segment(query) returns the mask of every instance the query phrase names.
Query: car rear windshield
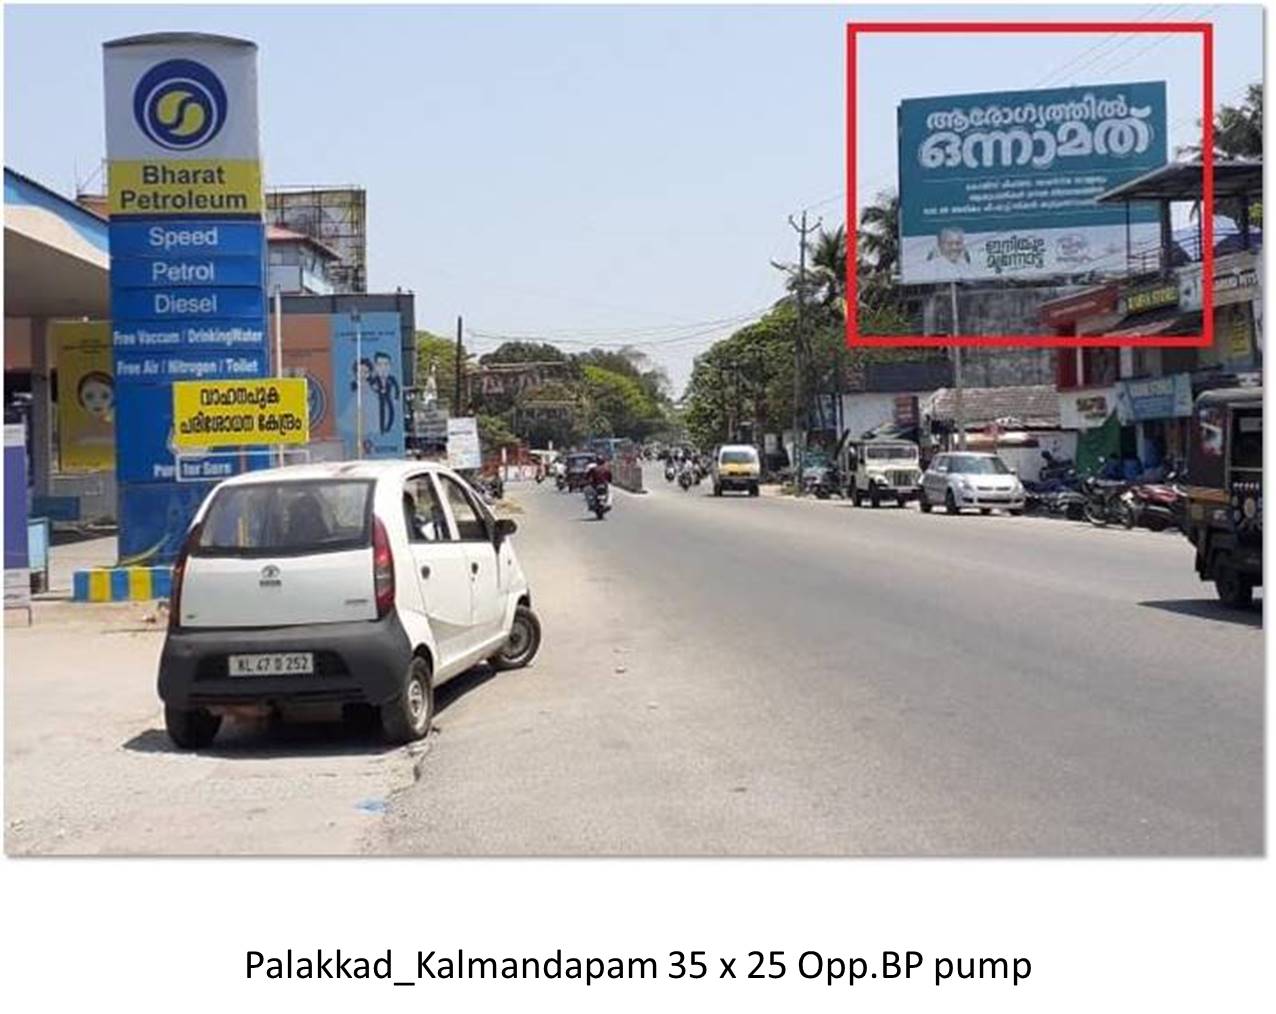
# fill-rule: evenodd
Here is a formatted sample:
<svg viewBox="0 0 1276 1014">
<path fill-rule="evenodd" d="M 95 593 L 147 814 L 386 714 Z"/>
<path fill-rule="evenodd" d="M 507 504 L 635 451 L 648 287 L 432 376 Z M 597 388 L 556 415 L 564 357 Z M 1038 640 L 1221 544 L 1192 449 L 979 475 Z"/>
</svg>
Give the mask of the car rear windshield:
<svg viewBox="0 0 1276 1014">
<path fill-rule="evenodd" d="M 958 455 L 949 458 L 949 472 L 956 474 L 1009 474 L 1010 470 L 999 457 L 985 457 L 969 455 Z"/>
<path fill-rule="evenodd" d="M 725 450 L 720 453 L 720 462 L 723 464 L 754 464 L 758 460 L 756 452 L 750 449 L 741 449 L 737 450 Z"/>
<path fill-rule="evenodd" d="M 216 493 L 203 522 L 195 554 L 200 555 L 268 555 L 330 552 L 361 548 L 370 544 L 371 496 L 372 484 L 364 480 L 322 480 L 310 481 L 264 482 L 224 487 Z"/>
</svg>

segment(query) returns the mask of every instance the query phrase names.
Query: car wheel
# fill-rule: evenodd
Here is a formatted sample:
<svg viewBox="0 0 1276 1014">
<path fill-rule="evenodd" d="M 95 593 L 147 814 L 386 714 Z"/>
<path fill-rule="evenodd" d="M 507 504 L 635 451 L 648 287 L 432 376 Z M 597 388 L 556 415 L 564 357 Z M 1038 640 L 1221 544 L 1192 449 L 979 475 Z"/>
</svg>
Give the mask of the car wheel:
<svg viewBox="0 0 1276 1014">
<path fill-rule="evenodd" d="M 752 497 L 756 497 L 759 496 L 759 487 L 756 483 L 749 486 L 748 495 Z"/>
<path fill-rule="evenodd" d="M 954 515 L 959 513 L 959 508 L 952 490 L 948 489 L 946 493 L 945 502 L 945 507 L 948 514 Z"/>
<path fill-rule="evenodd" d="M 992 508 L 980 508 L 981 515 L 987 516 L 992 513 Z"/>
<path fill-rule="evenodd" d="M 918 502 L 921 512 L 926 513 L 931 513 L 932 507 L 923 489 L 922 491 L 919 491 Z"/>
<path fill-rule="evenodd" d="M 381 706 L 382 727 L 387 739 L 395 743 L 407 743 L 427 737 L 432 725 L 434 710 L 434 697 L 431 667 L 425 659 L 419 656 L 414 656 L 404 675 L 402 691 L 398 697 Z"/>
<path fill-rule="evenodd" d="M 717 497 L 722 497 L 722 487 L 715 484 L 713 488 L 713 495 Z"/>
<path fill-rule="evenodd" d="M 1012 508 L 1007 512 L 1012 516 L 1021 516 L 1024 514 L 1024 510 L 1021 508 Z"/>
<path fill-rule="evenodd" d="M 902 495 L 897 498 L 897 506 L 902 509 L 906 506 L 906 500 Z"/>
<path fill-rule="evenodd" d="M 220 728 L 222 721 L 222 716 L 214 714 L 203 708 L 183 709 L 165 705 L 165 722 L 167 734 L 175 745 L 182 749 L 200 749 L 210 745 Z"/>
<path fill-rule="evenodd" d="M 541 628 L 538 617 L 529 606 L 519 605 L 516 610 L 509 637 L 502 649 L 488 661 L 497 670 L 503 671 L 527 667 L 538 651 L 541 640 Z"/>
<path fill-rule="evenodd" d="M 1253 583 L 1246 578 L 1235 568 L 1229 565 L 1221 565 L 1216 568 L 1215 581 L 1216 590 L 1221 603 L 1228 608 L 1237 609 L 1247 608 L 1251 605 L 1253 596 Z"/>
</svg>

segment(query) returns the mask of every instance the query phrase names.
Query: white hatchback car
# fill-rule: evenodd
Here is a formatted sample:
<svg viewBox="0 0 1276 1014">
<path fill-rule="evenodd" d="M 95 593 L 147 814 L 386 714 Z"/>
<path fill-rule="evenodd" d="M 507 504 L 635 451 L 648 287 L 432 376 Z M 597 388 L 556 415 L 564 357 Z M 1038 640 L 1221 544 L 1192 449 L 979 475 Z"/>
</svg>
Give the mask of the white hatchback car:
<svg viewBox="0 0 1276 1014">
<path fill-rule="evenodd" d="M 422 462 L 382 461 L 312 464 L 249 472 L 219 484 L 198 510 L 174 569 L 169 628 L 161 657 L 158 687 L 171 740 L 185 749 L 210 744 L 226 713 L 276 711 L 300 704 L 377 706 L 386 735 L 403 743 L 428 735 L 434 715 L 434 686 L 486 659 L 499 670 L 527 666 L 538 650 L 541 634 L 526 580 L 511 542 L 515 521 L 494 518 L 473 490 L 448 468 Z"/>
<path fill-rule="evenodd" d="M 979 508 L 985 515 L 995 508 L 1004 509 L 1013 515 L 1023 514 L 1026 492 L 1017 476 L 997 454 L 965 451 L 937 454 L 921 478 L 919 501 L 922 512 L 929 512 L 933 506 L 943 505 L 950 514 L 958 514 L 963 507 Z"/>
</svg>

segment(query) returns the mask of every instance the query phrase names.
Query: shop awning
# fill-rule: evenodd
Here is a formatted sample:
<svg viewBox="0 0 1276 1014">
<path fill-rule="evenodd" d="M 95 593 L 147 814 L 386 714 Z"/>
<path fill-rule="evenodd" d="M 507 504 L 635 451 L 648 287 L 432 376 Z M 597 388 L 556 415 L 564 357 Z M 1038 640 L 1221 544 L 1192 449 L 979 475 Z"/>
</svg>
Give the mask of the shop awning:
<svg viewBox="0 0 1276 1014">
<path fill-rule="evenodd" d="M 1128 316 L 1122 320 L 1113 328 L 1104 331 L 1105 335 L 1115 337 L 1130 337 L 1160 335 L 1179 335 L 1190 336 L 1200 334 L 1203 326 L 1203 317 L 1200 311 L 1185 314 L 1172 306 L 1160 311 Z"/>
<path fill-rule="evenodd" d="M 1120 185 L 1096 197 L 1096 203 L 1111 203 L 1133 201 L 1188 201 L 1200 199 L 1203 191 L 1203 174 L 1201 162 L 1167 164 Z M 1214 198 L 1260 195 L 1262 191 L 1262 161 L 1214 159 Z"/>
</svg>

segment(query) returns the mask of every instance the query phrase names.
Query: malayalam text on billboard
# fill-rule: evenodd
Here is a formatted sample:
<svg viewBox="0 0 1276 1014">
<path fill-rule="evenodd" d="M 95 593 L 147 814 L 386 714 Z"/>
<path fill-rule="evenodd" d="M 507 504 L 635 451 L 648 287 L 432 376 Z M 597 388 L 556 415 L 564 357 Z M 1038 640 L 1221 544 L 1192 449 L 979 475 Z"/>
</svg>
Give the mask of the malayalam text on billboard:
<svg viewBox="0 0 1276 1014">
<path fill-rule="evenodd" d="M 1130 83 L 908 99 L 898 109 L 901 269 L 904 283 L 1043 277 L 1124 271 L 1129 255 L 1156 248 L 1159 234 L 1156 205 L 1136 203 L 1126 206 L 1095 204 L 1096 196 L 1167 162 L 1165 82 Z"/>
</svg>

